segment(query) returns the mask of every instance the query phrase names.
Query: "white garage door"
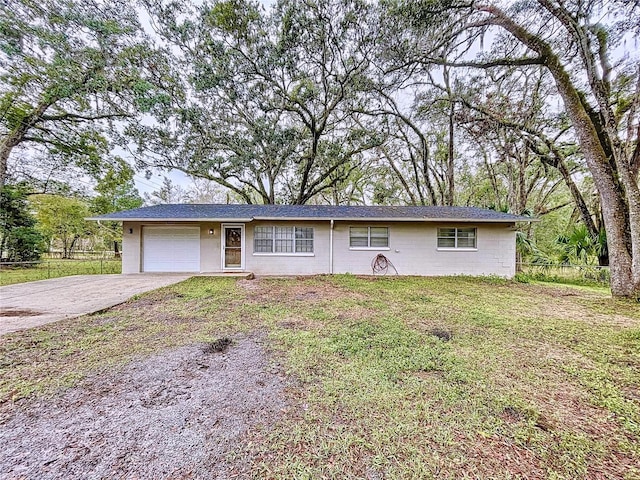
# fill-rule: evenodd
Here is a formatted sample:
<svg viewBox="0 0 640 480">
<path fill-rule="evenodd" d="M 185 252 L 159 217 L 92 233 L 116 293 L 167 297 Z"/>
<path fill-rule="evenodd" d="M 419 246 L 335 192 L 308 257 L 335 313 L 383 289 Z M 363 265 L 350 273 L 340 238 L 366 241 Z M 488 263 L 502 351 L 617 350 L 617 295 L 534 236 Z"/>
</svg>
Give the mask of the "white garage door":
<svg viewBox="0 0 640 480">
<path fill-rule="evenodd" d="M 200 272 L 200 227 L 143 227 L 143 272 Z"/>
</svg>

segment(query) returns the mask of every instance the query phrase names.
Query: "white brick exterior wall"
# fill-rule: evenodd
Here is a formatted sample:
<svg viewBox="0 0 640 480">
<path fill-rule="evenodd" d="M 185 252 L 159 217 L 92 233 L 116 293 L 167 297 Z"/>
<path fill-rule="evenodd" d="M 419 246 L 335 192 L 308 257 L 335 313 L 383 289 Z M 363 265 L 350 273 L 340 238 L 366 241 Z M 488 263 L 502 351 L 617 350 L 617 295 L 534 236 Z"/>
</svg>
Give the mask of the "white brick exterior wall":
<svg viewBox="0 0 640 480">
<path fill-rule="evenodd" d="M 425 276 L 452 275 L 495 275 L 510 278 L 515 274 L 515 232 L 506 224 L 444 224 L 414 223 L 336 222 L 334 229 L 334 273 L 372 274 L 371 262 L 378 253 L 384 254 L 393 264 L 401 275 L 421 275 Z M 389 228 L 389 249 L 363 250 L 349 249 L 349 226 L 385 226 Z M 437 227 L 477 227 L 477 251 L 447 250 L 437 250 Z"/>
<path fill-rule="evenodd" d="M 384 254 L 394 265 L 400 275 L 495 275 L 508 278 L 515 276 L 515 232 L 511 223 L 483 223 L 471 224 L 408 222 L 357 222 L 335 221 L 333 232 L 333 273 L 372 274 L 371 261 L 379 253 Z M 330 221 L 317 222 L 301 221 L 256 222 L 245 223 L 245 270 L 260 275 L 301 275 L 330 273 Z M 253 228 L 260 225 L 314 227 L 314 253 L 302 255 L 253 254 Z M 202 272 L 221 272 L 221 223 L 200 223 L 201 234 L 200 255 Z M 142 254 L 142 224 L 135 222 L 123 222 L 123 273 L 140 273 Z M 437 227 L 477 227 L 477 249 L 473 251 L 451 251 L 437 248 Z M 349 226 L 384 226 L 389 228 L 389 249 L 349 249 Z M 185 221 L 182 225 L 194 225 Z M 209 235 L 210 228 L 215 232 Z"/>
</svg>

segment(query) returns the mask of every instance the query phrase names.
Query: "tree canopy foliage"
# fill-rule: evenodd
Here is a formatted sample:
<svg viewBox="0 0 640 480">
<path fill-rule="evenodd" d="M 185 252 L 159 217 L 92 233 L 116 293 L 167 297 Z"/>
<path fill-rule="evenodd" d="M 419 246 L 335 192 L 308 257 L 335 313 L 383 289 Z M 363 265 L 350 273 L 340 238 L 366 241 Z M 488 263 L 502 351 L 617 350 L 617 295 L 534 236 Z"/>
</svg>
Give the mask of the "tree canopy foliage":
<svg viewBox="0 0 640 480">
<path fill-rule="evenodd" d="M 94 209 L 126 208 L 128 193 L 133 193 L 130 176 L 113 189 L 111 185 L 121 169 L 114 146 L 140 169 L 176 169 L 218 186 L 193 195 L 168 181 L 146 197 L 148 202 L 199 201 L 206 197 L 251 203 L 368 203 L 434 205 L 476 205 L 544 218 L 540 226 L 525 227 L 520 243 L 542 259 L 541 245 L 554 246 L 559 257 L 611 265 L 612 291 L 617 295 L 632 296 L 640 293 L 640 146 L 640 77 L 637 44 L 640 27 L 640 4 L 621 0 L 584 2 L 535 1 L 399 0 L 279 0 L 267 7 L 254 0 L 142 0 L 138 10 L 123 2 L 52 0 L 37 4 L 23 0 L 4 2 L 1 22 L 0 163 L 2 179 L 47 178 L 32 166 L 35 158 L 50 169 L 74 165 L 98 180 Z"/>
<path fill-rule="evenodd" d="M 366 118 L 355 113 L 360 104 L 373 49 L 375 28 L 361 20 L 375 13 L 365 1 L 333 1 L 307 2 L 302 9 L 299 2 L 281 1 L 267 14 L 258 4 L 247 1 L 231 0 L 200 6 L 172 3 L 165 5 L 154 1 L 149 7 L 158 25 L 157 32 L 166 44 L 179 52 L 176 62 L 178 94 L 160 115 L 158 125 L 137 125 L 140 150 L 145 162 L 158 166 L 178 169 L 195 176 L 212 180 L 230 189 L 248 203 L 305 203 L 351 176 L 362 164 L 364 152 L 382 142 L 376 130 L 366 127 Z"/>
<path fill-rule="evenodd" d="M 46 192 L 51 179 L 63 179 L 73 170 L 96 177 L 108 170 L 112 148 L 120 138 L 118 126 L 152 111 L 154 106 L 164 101 L 162 56 L 158 55 L 142 30 L 136 11 L 129 2 L 118 0 L 106 2 L 98 0 L 46 0 L 35 2 L 24 0 L 10 0 L 0 3 L 0 187 L 8 181 L 26 181 Z"/>
<path fill-rule="evenodd" d="M 143 206 L 143 201 L 133 181 L 134 170 L 121 160 L 119 168 L 111 167 L 97 183 L 94 190 L 98 194 L 89 200 L 89 208 L 93 214 L 104 214 L 137 208 Z M 99 222 L 98 227 L 98 233 L 102 240 L 103 244 L 107 249 L 113 248 L 115 256 L 120 256 L 119 245 L 122 241 L 122 229 L 119 222 Z"/>
<path fill-rule="evenodd" d="M 640 27 L 637 3 L 619 1 L 563 2 L 540 0 L 533 2 L 488 2 L 470 3 L 455 0 L 447 2 L 433 1 L 399 3 L 394 6 L 397 20 L 402 21 L 405 34 L 401 46 L 402 69 L 414 65 L 420 68 L 442 65 L 484 71 L 481 78 L 519 74 L 528 70 L 544 72 L 553 91 L 547 100 L 554 94 L 560 99 L 573 142 L 580 153 L 598 191 L 612 272 L 612 290 L 619 295 L 631 295 L 640 291 L 640 189 L 638 183 L 638 171 L 640 167 L 640 146 L 638 142 L 638 108 L 640 104 L 640 80 L 637 61 L 613 59 L 613 50 L 627 40 L 624 34 L 637 34 Z M 481 111 L 501 126 L 527 133 L 531 151 L 558 169 L 569 185 L 572 180 L 566 172 L 567 167 L 562 140 L 562 127 L 557 135 L 551 136 L 534 123 L 531 116 L 519 120 L 503 115 L 504 109 L 496 111 L 492 105 L 495 99 L 491 97 L 482 103 Z M 600 234 L 591 215 L 573 191 L 573 195 L 582 213 L 582 219 L 594 241 Z M 488 50 L 475 53 L 471 47 L 488 35 L 495 36 Z"/>
<path fill-rule="evenodd" d="M 90 235 L 96 227 L 93 223 L 89 223 L 85 219 L 90 213 L 86 203 L 80 199 L 47 194 L 33 196 L 32 201 L 36 214 L 39 229 L 48 245 L 55 241 L 59 242 L 62 252 L 62 258 L 66 259 L 71 258 L 79 240 Z"/>
</svg>

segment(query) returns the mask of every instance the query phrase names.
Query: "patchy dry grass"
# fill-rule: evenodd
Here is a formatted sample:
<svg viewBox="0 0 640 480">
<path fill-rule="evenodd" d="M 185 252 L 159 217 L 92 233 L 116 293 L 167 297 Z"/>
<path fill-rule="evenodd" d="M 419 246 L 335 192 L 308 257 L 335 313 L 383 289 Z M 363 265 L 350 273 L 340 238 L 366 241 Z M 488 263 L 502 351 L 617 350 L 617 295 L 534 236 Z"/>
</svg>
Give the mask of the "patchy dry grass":
<svg viewBox="0 0 640 480">
<path fill-rule="evenodd" d="M 613 300 L 600 290 L 514 283 L 495 279 L 459 278 L 365 278 L 337 276 L 239 281 L 215 278 L 196 278 L 140 297 L 105 313 L 0 337 L 0 399 L 7 404 L 19 398 L 51 394 L 96 370 L 112 368 L 163 349 L 255 329 L 267 330 L 274 356 L 293 380 L 288 388 L 289 406 L 280 423 L 268 431 L 251 431 L 242 448 L 256 460 L 252 468 L 255 478 L 583 478 L 587 479 L 640 478 L 640 304 Z"/>
<path fill-rule="evenodd" d="M 60 388 L 74 385 L 88 373 L 116 368 L 134 359 L 174 347 L 192 343 L 212 341 L 224 334 L 249 330 L 255 327 L 241 318 L 241 307 L 244 297 L 243 291 L 235 288 L 233 279 L 221 279 L 210 281 L 195 278 L 176 285 L 134 297 L 126 303 L 102 313 L 59 322 L 0 337 L 0 402 L 14 401 L 32 394 L 48 394 Z"/>
</svg>

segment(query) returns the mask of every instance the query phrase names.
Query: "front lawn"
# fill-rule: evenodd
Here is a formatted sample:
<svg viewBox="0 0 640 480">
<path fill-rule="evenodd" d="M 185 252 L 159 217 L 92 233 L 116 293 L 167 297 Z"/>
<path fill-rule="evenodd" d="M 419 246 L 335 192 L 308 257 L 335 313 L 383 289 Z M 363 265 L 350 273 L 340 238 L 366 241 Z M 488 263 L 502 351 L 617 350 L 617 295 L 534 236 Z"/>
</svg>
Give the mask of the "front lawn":
<svg viewBox="0 0 640 480">
<path fill-rule="evenodd" d="M 288 378 L 282 415 L 270 428 L 251 428 L 229 457 L 251 459 L 244 477 L 265 478 L 585 478 L 640 478 L 640 303 L 612 300 L 604 290 L 517 283 L 494 279 L 463 278 L 344 277 L 262 278 L 254 281 L 199 277 L 139 297 L 103 313 L 0 337 L 0 415 L 9 416 L 17 404 L 21 408 L 80 384 L 89 374 L 116 372 L 129 363 L 182 346 L 228 336 L 265 335 L 273 366 Z"/>
</svg>

